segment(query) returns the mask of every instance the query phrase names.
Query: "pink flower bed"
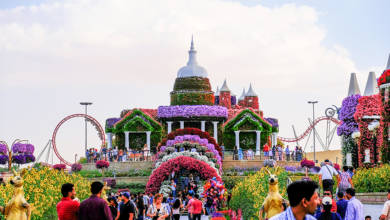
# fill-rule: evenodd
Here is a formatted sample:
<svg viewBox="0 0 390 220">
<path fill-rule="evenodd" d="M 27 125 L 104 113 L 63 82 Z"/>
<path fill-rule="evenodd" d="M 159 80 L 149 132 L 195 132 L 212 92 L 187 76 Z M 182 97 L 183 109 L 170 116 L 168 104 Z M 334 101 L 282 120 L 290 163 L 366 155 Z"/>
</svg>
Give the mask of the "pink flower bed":
<svg viewBox="0 0 390 220">
<path fill-rule="evenodd" d="M 181 169 L 194 170 L 198 171 L 202 179 L 207 180 L 216 177 L 217 181 L 222 181 L 218 175 L 215 169 L 211 167 L 206 163 L 195 159 L 190 157 L 181 156 L 170 160 L 164 163 L 159 167 L 155 170 L 153 172 L 146 186 L 146 193 L 157 193 L 159 190 L 163 181 L 173 172 L 179 172 Z"/>
</svg>

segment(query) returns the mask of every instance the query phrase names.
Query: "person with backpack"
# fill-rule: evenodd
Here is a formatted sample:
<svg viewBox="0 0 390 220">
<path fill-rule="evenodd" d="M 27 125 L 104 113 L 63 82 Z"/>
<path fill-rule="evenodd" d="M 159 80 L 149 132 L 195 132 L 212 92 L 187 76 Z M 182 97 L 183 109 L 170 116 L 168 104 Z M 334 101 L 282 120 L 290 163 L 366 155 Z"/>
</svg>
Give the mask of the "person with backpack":
<svg viewBox="0 0 390 220">
<path fill-rule="evenodd" d="M 323 212 L 321 212 L 316 216 L 317 220 L 342 220 L 341 216 L 336 212 L 331 212 L 332 206 L 332 199 L 329 197 L 324 197 L 322 200 Z"/>
<path fill-rule="evenodd" d="M 321 167 L 319 174 L 319 182 L 322 183 L 323 191 L 330 191 L 332 195 L 333 193 L 333 187 L 334 183 L 333 176 L 339 177 L 338 176 L 338 172 L 329 164 L 330 162 L 327 158 L 324 162 L 324 166 Z"/>
<path fill-rule="evenodd" d="M 338 192 L 340 192 L 345 193 L 346 189 L 350 188 L 352 187 L 353 189 L 353 184 L 350 176 L 348 172 L 348 168 L 347 166 L 343 166 L 343 170 L 338 177 Z"/>
<path fill-rule="evenodd" d="M 173 220 L 179 220 L 180 218 L 180 210 L 183 206 L 179 198 L 177 198 L 173 204 L 172 209 L 171 211 Z"/>
</svg>

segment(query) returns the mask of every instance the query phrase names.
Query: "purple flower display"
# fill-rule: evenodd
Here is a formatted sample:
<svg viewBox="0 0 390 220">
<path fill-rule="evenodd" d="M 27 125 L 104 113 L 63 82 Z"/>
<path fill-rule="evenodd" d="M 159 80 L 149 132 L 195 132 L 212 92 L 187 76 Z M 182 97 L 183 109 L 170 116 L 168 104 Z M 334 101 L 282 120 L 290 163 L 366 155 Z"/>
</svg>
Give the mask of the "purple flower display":
<svg viewBox="0 0 390 220">
<path fill-rule="evenodd" d="M 11 147 L 13 153 L 18 153 L 33 154 L 34 150 L 34 146 L 31 144 L 25 144 L 19 143 L 15 143 L 12 147 L 12 149 Z"/>
<path fill-rule="evenodd" d="M 197 117 L 220 117 L 227 118 L 228 116 L 228 111 L 226 107 L 220 106 L 198 105 L 177 105 L 175 106 L 160 106 L 158 107 L 158 111 L 157 113 L 159 118 L 165 118 L 182 117 L 186 118 Z"/>
<path fill-rule="evenodd" d="M 294 172 L 298 169 L 294 166 L 285 166 L 285 170 L 288 172 Z"/>
<path fill-rule="evenodd" d="M 358 101 L 361 96 L 357 94 L 358 95 L 355 95 L 349 96 L 344 99 L 342 103 L 342 106 L 339 113 L 339 118 L 342 122 L 342 123 L 337 129 L 337 133 L 339 136 L 343 135 L 348 136 L 352 134 L 353 132 L 358 130 L 358 125 L 355 121 L 354 118 L 354 114 L 356 111 L 356 106 L 358 105 Z"/>
<path fill-rule="evenodd" d="M 113 178 L 104 178 L 103 181 L 103 183 L 107 183 L 107 186 L 112 188 L 113 187 L 117 186 L 116 185 L 116 180 Z"/>
<path fill-rule="evenodd" d="M 6 164 L 7 163 L 9 159 L 7 155 L 0 155 L 0 164 Z"/>
<path fill-rule="evenodd" d="M 79 163 L 75 163 L 71 165 L 71 168 L 72 172 L 78 172 L 82 169 L 82 165 Z"/>
<path fill-rule="evenodd" d="M 24 155 L 25 159 L 25 163 L 35 162 L 33 161 L 35 161 L 35 156 L 31 154 L 27 154 L 29 155 Z"/>
<path fill-rule="evenodd" d="M 25 153 L 32 154 L 34 153 L 34 146 L 31 144 L 26 144 L 25 147 L 26 151 L 25 149 Z"/>
<path fill-rule="evenodd" d="M 263 118 L 270 124 L 271 124 L 272 127 L 278 128 L 279 127 L 278 120 L 279 119 L 273 118 Z"/>
<path fill-rule="evenodd" d="M 0 154 L 7 154 L 8 152 L 7 146 L 4 144 L 0 144 Z"/>
<path fill-rule="evenodd" d="M 106 121 L 106 128 L 112 128 L 116 122 L 117 122 L 122 118 L 108 118 Z"/>
<path fill-rule="evenodd" d="M 25 164 L 26 162 L 26 160 L 25 155 L 16 155 L 12 156 L 12 162 L 18 164 Z"/>
</svg>

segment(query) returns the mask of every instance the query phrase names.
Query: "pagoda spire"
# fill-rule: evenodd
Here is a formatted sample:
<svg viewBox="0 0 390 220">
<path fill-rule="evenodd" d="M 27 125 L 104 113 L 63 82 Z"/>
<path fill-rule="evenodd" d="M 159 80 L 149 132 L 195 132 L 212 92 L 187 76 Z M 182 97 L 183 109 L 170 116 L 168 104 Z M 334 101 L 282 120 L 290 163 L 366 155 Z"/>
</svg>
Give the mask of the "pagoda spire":
<svg viewBox="0 0 390 220">
<path fill-rule="evenodd" d="M 250 86 L 247 93 L 246 92 L 246 96 L 256 97 L 257 95 L 253 90 L 252 85 L 250 82 Z"/>
<path fill-rule="evenodd" d="M 389 70 L 390 68 L 390 53 L 389 56 L 387 64 L 386 70 Z"/>
<path fill-rule="evenodd" d="M 218 85 L 215 93 L 214 96 L 219 96 L 219 91 L 220 93 L 219 87 Z"/>
<path fill-rule="evenodd" d="M 245 89 L 244 87 L 241 95 L 238 100 L 240 101 L 245 99 L 246 91 L 245 93 Z"/>
<path fill-rule="evenodd" d="M 191 44 L 189 52 L 189 59 L 187 63 L 187 66 L 196 65 L 197 65 L 196 56 L 197 51 L 195 50 L 194 45 L 193 36 L 192 34 L 191 40 Z"/>
<path fill-rule="evenodd" d="M 364 96 L 369 96 L 377 94 L 379 91 L 377 84 L 375 73 L 376 72 L 369 72 L 369 74 L 366 85 L 364 93 Z"/>
<path fill-rule="evenodd" d="M 220 92 L 230 92 L 230 90 L 227 85 L 226 80 L 227 79 L 225 79 L 222 86 L 220 90 Z"/>
<path fill-rule="evenodd" d="M 360 94 L 360 91 L 356 75 L 356 73 L 351 73 L 350 81 L 349 86 L 348 92 L 348 96 L 359 94 Z"/>
</svg>

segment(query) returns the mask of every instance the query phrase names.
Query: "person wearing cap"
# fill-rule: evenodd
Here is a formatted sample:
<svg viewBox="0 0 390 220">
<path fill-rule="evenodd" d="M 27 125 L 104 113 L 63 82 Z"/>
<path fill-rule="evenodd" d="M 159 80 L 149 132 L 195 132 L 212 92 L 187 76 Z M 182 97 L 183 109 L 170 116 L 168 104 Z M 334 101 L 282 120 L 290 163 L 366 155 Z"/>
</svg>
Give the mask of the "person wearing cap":
<svg viewBox="0 0 390 220">
<path fill-rule="evenodd" d="M 324 162 L 324 166 L 321 167 L 319 174 L 319 182 L 323 184 L 322 185 L 323 191 L 330 191 L 333 195 L 333 187 L 334 183 L 333 176 L 337 176 L 338 178 L 338 173 L 330 164 L 330 162 L 327 158 Z"/>
<path fill-rule="evenodd" d="M 135 215 L 135 208 L 133 204 L 129 199 L 130 199 L 130 193 L 128 192 L 124 192 L 121 194 L 122 200 L 123 202 L 120 204 L 119 211 L 118 215 L 115 220 L 133 220 Z"/>
<path fill-rule="evenodd" d="M 103 183 L 99 182 L 100 181 L 96 181 L 91 184 L 91 191 L 92 195 L 87 199 L 83 201 L 80 205 L 79 212 L 79 220 L 112 220 L 111 212 L 109 207 L 108 206 L 107 201 L 101 198 L 101 194 L 104 186 Z"/>
<path fill-rule="evenodd" d="M 319 220 L 342 220 L 341 216 L 337 213 L 333 212 L 331 212 L 332 204 L 332 199 L 329 197 L 324 197 L 322 200 L 323 212 L 320 213 L 315 217 Z"/>
</svg>

